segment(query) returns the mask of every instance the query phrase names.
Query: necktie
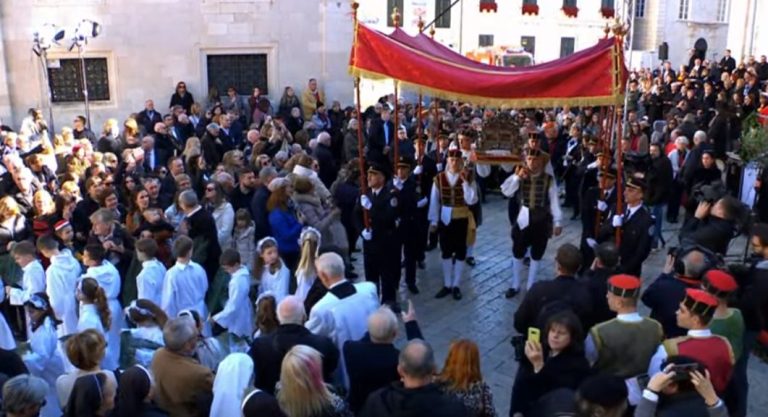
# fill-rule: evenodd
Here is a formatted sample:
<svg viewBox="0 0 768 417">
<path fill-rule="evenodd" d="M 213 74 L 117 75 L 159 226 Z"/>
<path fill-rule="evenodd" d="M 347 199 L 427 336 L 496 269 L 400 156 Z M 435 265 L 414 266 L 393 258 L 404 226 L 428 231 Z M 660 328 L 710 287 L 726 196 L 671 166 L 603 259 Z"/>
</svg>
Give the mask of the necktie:
<svg viewBox="0 0 768 417">
<path fill-rule="evenodd" d="M 384 125 L 385 141 L 385 146 L 388 146 L 389 144 L 389 132 L 388 125 L 385 121 Z"/>
</svg>

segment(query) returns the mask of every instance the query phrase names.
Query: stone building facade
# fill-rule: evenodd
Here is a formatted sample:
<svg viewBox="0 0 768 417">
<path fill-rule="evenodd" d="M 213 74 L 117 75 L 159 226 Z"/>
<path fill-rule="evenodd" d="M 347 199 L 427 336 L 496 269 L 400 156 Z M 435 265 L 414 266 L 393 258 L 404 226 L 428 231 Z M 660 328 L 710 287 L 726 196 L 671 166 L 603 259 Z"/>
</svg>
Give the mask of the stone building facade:
<svg viewBox="0 0 768 417">
<path fill-rule="evenodd" d="M 352 79 L 346 73 L 352 34 L 352 22 L 348 0 L 334 0 L 2 0 L 0 4 L 0 116 L 9 124 L 17 126 L 29 107 L 45 107 L 47 90 L 43 80 L 43 66 L 31 50 L 34 31 L 47 23 L 56 24 L 69 32 L 61 45 L 49 49 L 49 66 L 55 88 L 53 110 L 57 128 L 70 124 L 75 115 L 84 113 L 83 101 L 74 101 L 81 86 L 77 48 L 69 52 L 70 36 L 79 21 L 89 19 L 100 23 L 103 29 L 99 36 L 90 40 L 85 48 L 87 63 L 92 128 L 97 132 L 108 117 L 122 118 L 142 109 L 146 99 L 154 99 L 158 110 L 165 112 L 177 81 L 185 81 L 195 100 L 204 103 L 212 83 L 217 83 L 222 96 L 230 83 L 239 86 L 239 94 L 248 96 L 254 86 L 266 91 L 275 104 L 282 94 L 284 86 L 293 86 L 300 95 L 310 77 L 316 78 L 329 100 L 352 103 Z"/>
</svg>

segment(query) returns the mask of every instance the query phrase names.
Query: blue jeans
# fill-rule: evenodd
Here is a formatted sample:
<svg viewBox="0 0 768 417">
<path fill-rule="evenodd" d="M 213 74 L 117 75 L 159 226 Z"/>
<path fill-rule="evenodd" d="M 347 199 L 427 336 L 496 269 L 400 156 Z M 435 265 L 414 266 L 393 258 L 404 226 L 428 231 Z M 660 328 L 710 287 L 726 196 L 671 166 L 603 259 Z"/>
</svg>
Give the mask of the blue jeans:
<svg viewBox="0 0 768 417">
<path fill-rule="evenodd" d="M 661 203 L 656 205 L 651 206 L 651 213 L 655 220 L 654 234 L 652 240 L 652 248 L 657 248 L 660 240 L 662 245 L 665 245 L 666 243 L 663 237 L 662 232 L 663 215 L 665 204 Z"/>
</svg>

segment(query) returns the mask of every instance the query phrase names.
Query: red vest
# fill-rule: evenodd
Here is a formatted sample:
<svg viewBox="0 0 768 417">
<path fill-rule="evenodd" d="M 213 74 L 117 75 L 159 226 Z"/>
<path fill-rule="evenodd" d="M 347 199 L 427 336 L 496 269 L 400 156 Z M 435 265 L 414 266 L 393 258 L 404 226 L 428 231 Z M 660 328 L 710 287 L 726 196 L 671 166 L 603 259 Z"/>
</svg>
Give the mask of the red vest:
<svg viewBox="0 0 768 417">
<path fill-rule="evenodd" d="M 729 381 L 732 373 L 734 362 L 734 357 L 732 349 L 728 340 L 720 336 L 714 335 L 708 337 L 698 337 L 684 336 L 666 340 L 663 343 L 666 351 L 669 356 L 677 355 L 689 357 L 702 363 L 709 371 L 714 390 L 720 394 L 724 392 Z"/>
</svg>

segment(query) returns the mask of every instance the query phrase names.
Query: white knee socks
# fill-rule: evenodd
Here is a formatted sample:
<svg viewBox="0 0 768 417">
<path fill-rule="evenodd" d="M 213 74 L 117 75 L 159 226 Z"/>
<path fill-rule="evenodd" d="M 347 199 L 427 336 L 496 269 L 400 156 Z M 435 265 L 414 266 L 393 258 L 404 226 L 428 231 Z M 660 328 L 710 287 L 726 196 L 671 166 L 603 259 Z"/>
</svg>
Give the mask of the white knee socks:
<svg viewBox="0 0 768 417">
<path fill-rule="evenodd" d="M 453 274 L 452 276 L 453 270 L 453 259 L 449 258 L 450 259 L 442 259 L 442 263 L 444 279 L 444 287 L 448 288 L 452 288 Z"/>
<path fill-rule="evenodd" d="M 540 261 L 538 261 L 531 259 L 529 267 L 528 275 L 528 279 L 526 289 L 530 289 L 535 282 L 536 280 L 536 276 L 538 269 Z"/>
<path fill-rule="evenodd" d="M 518 259 L 513 257 L 511 261 L 512 271 L 510 286 L 511 289 L 520 290 L 520 280 L 522 273 L 523 263 L 523 259 Z"/>
<path fill-rule="evenodd" d="M 452 287 L 455 288 L 459 287 L 461 280 L 463 271 L 464 263 L 463 261 L 458 261 L 457 259 L 457 261 L 453 266 L 453 274 Z"/>
</svg>

